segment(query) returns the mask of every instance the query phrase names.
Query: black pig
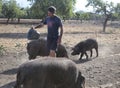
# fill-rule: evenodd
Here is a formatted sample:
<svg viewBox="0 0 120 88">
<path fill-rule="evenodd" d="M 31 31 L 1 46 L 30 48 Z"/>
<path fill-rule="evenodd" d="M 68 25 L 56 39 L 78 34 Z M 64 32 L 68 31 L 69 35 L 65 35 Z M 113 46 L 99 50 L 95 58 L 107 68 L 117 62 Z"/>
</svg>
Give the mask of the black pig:
<svg viewBox="0 0 120 88">
<path fill-rule="evenodd" d="M 47 41 L 46 40 L 41 38 L 41 39 L 30 41 L 27 45 L 27 52 L 29 56 L 29 60 L 37 58 L 35 57 L 37 56 L 48 56 L 49 54 L 47 48 Z M 68 56 L 66 48 L 62 45 L 60 45 L 62 44 L 58 45 L 56 52 L 56 57 L 64 57 L 68 58 Z"/>
<path fill-rule="evenodd" d="M 94 39 L 87 39 L 87 40 L 79 42 L 77 45 L 76 44 L 72 50 L 74 51 L 70 54 L 75 55 L 79 55 L 81 52 L 81 55 L 79 59 L 81 60 L 84 54 L 86 55 L 86 59 L 88 59 L 88 55 L 87 55 L 86 51 L 90 51 L 91 55 L 90 53 L 90 57 L 92 57 L 92 52 L 93 54 L 92 49 L 95 49 L 96 51 L 96 57 L 98 57 L 98 44 L 96 40 Z"/>
</svg>

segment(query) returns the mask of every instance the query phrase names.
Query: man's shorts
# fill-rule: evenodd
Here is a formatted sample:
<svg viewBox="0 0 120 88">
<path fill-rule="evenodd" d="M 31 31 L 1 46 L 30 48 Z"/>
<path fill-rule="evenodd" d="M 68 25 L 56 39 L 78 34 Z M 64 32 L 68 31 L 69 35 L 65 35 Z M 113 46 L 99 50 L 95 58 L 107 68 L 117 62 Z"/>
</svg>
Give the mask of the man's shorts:
<svg viewBox="0 0 120 88">
<path fill-rule="evenodd" d="M 49 53 L 51 49 L 52 50 L 56 51 L 57 47 L 57 42 L 58 38 L 49 38 L 48 36 L 47 41 L 47 45 L 48 51 Z"/>
</svg>

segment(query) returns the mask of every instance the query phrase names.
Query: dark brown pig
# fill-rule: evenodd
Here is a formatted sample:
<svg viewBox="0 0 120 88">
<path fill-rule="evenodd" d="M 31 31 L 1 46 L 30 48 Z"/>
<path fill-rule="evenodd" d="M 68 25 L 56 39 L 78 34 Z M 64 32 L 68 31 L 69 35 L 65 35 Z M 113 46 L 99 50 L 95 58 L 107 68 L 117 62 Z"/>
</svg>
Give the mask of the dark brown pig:
<svg viewBox="0 0 120 88">
<path fill-rule="evenodd" d="M 90 53 L 90 57 L 92 57 L 92 52 L 93 54 L 92 49 L 95 49 L 96 51 L 96 58 L 98 55 L 98 44 L 96 40 L 94 39 L 87 39 L 87 40 L 79 42 L 78 44 L 74 46 L 72 50 L 73 50 L 71 54 L 74 55 L 79 55 L 81 52 L 81 55 L 79 59 L 83 59 L 82 58 L 84 54 L 86 55 L 86 59 L 88 59 L 88 55 L 87 55 L 86 51 L 90 51 L 91 55 Z"/>
<path fill-rule="evenodd" d="M 35 57 L 37 56 L 48 56 L 49 54 L 47 48 L 47 41 L 44 39 L 37 39 L 39 40 L 34 40 L 29 42 L 27 45 L 27 52 L 29 56 L 29 60 L 37 58 Z M 56 52 L 56 57 L 67 57 L 68 59 L 68 56 L 66 48 L 62 45 L 60 45 L 62 44 L 58 45 Z"/>
<path fill-rule="evenodd" d="M 41 58 L 37 59 L 31 60 L 21 65 L 18 70 L 16 83 L 14 88 L 85 88 L 85 79 L 81 74 L 80 70 L 77 68 L 75 63 L 71 60 L 65 58 L 61 58 L 51 59 L 54 57 L 43 57 L 40 59 Z"/>
</svg>

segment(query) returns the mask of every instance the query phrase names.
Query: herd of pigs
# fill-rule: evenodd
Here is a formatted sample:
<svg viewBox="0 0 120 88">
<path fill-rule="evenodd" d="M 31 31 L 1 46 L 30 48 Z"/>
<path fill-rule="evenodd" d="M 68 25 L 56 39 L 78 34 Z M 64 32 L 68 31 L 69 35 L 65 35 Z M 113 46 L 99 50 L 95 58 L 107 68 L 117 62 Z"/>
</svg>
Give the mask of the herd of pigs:
<svg viewBox="0 0 120 88">
<path fill-rule="evenodd" d="M 27 45 L 27 52 L 29 56 L 29 60 L 21 65 L 20 66 L 17 73 L 16 82 L 14 88 L 85 88 L 85 77 L 83 77 L 79 69 L 76 67 L 76 63 L 74 61 L 70 60 L 66 49 L 64 45 L 60 44 L 61 45 L 58 45 L 56 52 L 56 57 L 48 57 L 47 46 L 46 47 L 47 41 L 44 39 L 40 38 L 40 39 L 30 41 Z M 80 55 L 79 59 L 80 61 L 85 54 L 87 60 L 88 58 L 88 56 L 86 51 L 90 51 L 90 57 L 92 57 L 93 51 L 92 53 L 92 49 L 95 49 L 96 53 L 96 58 L 98 55 L 98 44 L 96 40 L 94 39 L 86 39 L 88 40 L 81 41 L 72 48 L 72 52 L 71 55 Z M 40 59 L 34 59 L 38 56 L 41 56 Z"/>
</svg>

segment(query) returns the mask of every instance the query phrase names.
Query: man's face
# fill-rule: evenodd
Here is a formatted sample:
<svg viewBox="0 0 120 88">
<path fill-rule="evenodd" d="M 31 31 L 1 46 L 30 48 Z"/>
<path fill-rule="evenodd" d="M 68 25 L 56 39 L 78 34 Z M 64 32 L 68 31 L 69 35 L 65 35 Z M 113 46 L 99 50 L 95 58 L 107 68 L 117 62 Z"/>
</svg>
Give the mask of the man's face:
<svg viewBox="0 0 120 88">
<path fill-rule="evenodd" d="M 53 15 L 54 14 L 48 11 L 48 16 L 52 17 Z"/>
</svg>

